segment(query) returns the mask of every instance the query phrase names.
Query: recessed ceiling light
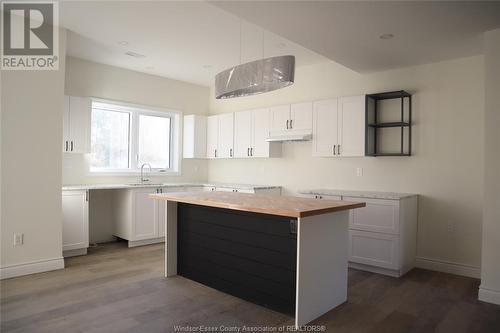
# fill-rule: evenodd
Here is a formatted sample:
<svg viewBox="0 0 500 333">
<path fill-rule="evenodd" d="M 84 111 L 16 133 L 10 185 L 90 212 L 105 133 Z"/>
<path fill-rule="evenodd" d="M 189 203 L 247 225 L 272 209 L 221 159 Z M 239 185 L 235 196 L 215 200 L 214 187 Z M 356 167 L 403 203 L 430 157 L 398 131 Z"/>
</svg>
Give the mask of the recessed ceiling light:
<svg viewBox="0 0 500 333">
<path fill-rule="evenodd" d="M 286 43 L 284 42 L 280 42 L 276 44 L 276 47 L 280 49 L 284 49 L 286 47 Z"/>
<path fill-rule="evenodd" d="M 130 51 L 126 51 L 128 52 L 125 52 L 125 56 L 126 55 L 137 58 L 142 58 L 146 57 L 145 55 Z"/>
<path fill-rule="evenodd" d="M 122 46 L 126 46 L 130 43 L 129 42 L 124 40 L 125 41 L 119 41 L 118 44 Z"/>
<path fill-rule="evenodd" d="M 394 38 L 394 35 L 389 33 L 385 34 L 383 34 L 379 36 L 379 38 L 385 40 Z"/>
</svg>

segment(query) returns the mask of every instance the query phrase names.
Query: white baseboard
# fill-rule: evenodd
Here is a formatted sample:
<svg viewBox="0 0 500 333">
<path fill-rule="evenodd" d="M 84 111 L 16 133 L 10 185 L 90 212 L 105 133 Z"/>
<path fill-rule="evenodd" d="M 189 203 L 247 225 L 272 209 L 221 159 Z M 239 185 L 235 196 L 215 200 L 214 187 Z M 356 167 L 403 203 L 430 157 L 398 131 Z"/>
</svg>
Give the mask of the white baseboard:
<svg viewBox="0 0 500 333">
<path fill-rule="evenodd" d="M 471 266 L 454 262 L 446 261 L 421 257 L 416 258 L 415 266 L 419 268 L 437 271 L 458 275 L 475 278 L 480 278 L 480 267 Z"/>
<path fill-rule="evenodd" d="M 20 276 L 49 271 L 56 270 L 64 268 L 64 259 L 62 257 L 58 258 L 50 259 L 46 260 L 42 260 L 26 263 L 12 265 L 0 267 L 0 279 L 6 279 Z"/>
<path fill-rule="evenodd" d="M 480 286 L 478 295 L 478 299 L 481 301 L 500 305 L 500 291 L 497 291 L 485 288 L 481 286 Z"/>
<path fill-rule="evenodd" d="M 148 239 L 144 240 L 132 241 L 128 241 L 128 246 L 129 248 L 134 247 L 153 244 L 165 242 L 165 237 L 159 237 L 161 238 Z"/>
</svg>

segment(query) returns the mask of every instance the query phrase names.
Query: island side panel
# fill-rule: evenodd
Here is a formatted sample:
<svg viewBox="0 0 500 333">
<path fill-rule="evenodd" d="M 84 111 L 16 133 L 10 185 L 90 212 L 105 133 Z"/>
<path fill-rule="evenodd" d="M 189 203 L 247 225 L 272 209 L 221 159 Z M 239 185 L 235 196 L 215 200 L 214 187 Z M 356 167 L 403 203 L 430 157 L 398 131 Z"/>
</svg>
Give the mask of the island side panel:
<svg viewBox="0 0 500 333">
<path fill-rule="evenodd" d="M 347 297 L 348 251 L 348 222 L 349 210 L 313 216 L 298 219 L 297 258 L 296 303 L 295 324 L 298 328 L 306 324 L 346 301 Z"/>
<path fill-rule="evenodd" d="M 246 300 L 293 316 L 295 312 L 296 282 L 296 233 L 288 217 L 179 203 L 178 207 L 177 274 L 218 290 Z"/>
<path fill-rule="evenodd" d="M 177 208 L 178 204 L 174 201 L 167 201 L 165 207 L 165 241 L 165 276 L 169 277 L 177 275 L 177 212 Z"/>
</svg>

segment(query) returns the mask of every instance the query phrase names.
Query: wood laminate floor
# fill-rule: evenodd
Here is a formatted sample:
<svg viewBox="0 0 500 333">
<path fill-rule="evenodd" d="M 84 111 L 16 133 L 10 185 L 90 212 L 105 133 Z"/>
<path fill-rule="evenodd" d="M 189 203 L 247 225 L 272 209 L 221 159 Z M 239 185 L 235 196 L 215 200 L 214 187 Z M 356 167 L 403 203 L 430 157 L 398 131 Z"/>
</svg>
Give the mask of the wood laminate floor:
<svg viewBox="0 0 500 333">
<path fill-rule="evenodd" d="M 217 291 L 181 277 L 163 278 L 163 244 L 127 249 L 124 243 L 110 243 L 90 250 L 88 255 L 66 260 L 66 269 L 1 281 L 1 332 L 145 332 L 174 332 L 174 325 L 211 326 L 263 326 L 276 327 L 293 324 L 292 318 Z M 328 332 L 500 332 L 500 306 L 477 301 L 478 280 L 419 269 L 415 269 L 402 278 L 398 279 L 371 273 L 353 270 L 349 271 L 348 302 L 326 314 L 311 324 L 325 326 Z"/>
</svg>

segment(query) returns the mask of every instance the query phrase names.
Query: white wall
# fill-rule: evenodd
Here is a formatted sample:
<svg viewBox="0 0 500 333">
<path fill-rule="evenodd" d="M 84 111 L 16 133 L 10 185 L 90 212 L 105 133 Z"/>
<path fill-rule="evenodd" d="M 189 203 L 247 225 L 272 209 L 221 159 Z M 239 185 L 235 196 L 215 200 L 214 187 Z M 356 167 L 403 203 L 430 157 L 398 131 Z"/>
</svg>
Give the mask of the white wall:
<svg viewBox="0 0 500 333">
<path fill-rule="evenodd" d="M 1 268 L 3 277 L 9 275 L 14 271 L 32 272 L 42 266 L 48 269 L 62 267 L 62 251 L 61 178 L 62 153 L 60 148 L 62 137 L 62 124 L 65 60 L 65 31 L 60 31 L 60 56 L 59 71 L 1 71 L 1 159 L 2 163 L 1 174 L 2 183 L 1 192 Z M 24 233 L 24 245 L 13 247 L 13 233 Z"/>
<path fill-rule="evenodd" d="M 295 85 L 271 93 L 229 100 L 215 100 L 211 91 L 210 113 L 220 113 L 325 98 L 404 89 L 413 93 L 413 157 L 346 158 L 340 159 L 311 157 L 311 142 L 283 144 L 284 156 L 278 159 L 233 160 L 210 160 L 209 165 L 209 181 L 216 181 L 282 185 L 289 194 L 301 189 L 328 188 L 412 192 L 420 194 L 419 203 L 418 251 L 421 265 L 437 265 L 452 272 L 478 276 L 481 256 L 481 229 L 483 186 L 484 77 L 482 55 L 456 60 L 365 75 L 361 75 L 335 63 L 326 63 L 297 68 Z M 363 177 L 356 177 L 356 167 L 363 167 Z M 454 232 L 448 232 L 448 223 L 453 224 Z M 444 266 L 438 262 L 451 263 Z"/>
<path fill-rule="evenodd" d="M 500 188 L 500 150 L 499 146 L 500 140 L 500 29 L 485 33 L 485 143 L 485 172 L 484 179 L 485 183 L 484 192 L 483 229 L 482 266 L 479 299 L 490 302 L 500 304 Z"/>
<path fill-rule="evenodd" d="M 67 95 L 93 97 L 181 111 L 185 114 L 206 114 L 208 110 L 207 104 L 209 89 L 205 87 L 110 66 L 71 57 L 67 57 L 65 92 Z M 63 154 L 63 184 L 108 183 L 119 183 L 137 181 L 137 176 L 124 177 L 88 176 L 88 155 L 74 154 Z M 181 176 L 169 176 L 149 177 L 154 181 L 158 180 L 164 182 L 193 181 L 204 181 L 207 177 L 207 163 L 203 160 L 182 160 Z"/>
</svg>

